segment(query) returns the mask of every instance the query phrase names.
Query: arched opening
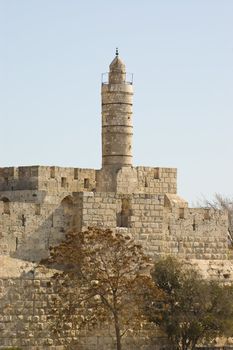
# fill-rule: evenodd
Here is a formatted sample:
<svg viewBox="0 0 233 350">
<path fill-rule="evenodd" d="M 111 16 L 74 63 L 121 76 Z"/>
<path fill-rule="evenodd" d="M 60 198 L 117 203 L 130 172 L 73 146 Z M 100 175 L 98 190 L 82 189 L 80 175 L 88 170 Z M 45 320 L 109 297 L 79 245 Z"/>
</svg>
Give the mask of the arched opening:
<svg viewBox="0 0 233 350">
<path fill-rule="evenodd" d="M 4 197 L 0 200 L 3 202 L 3 212 L 4 214 L 8 214 L 9 216 L 10 212 L 10 200 L 8 198 Z"/>
<path fill-rule="evenodd" d="M 61 218 L 62 226 L 64 230 L 64 232 L 70 227 L 71 227 L 73 223 L 74 205 L 73 200 L 71 196 L 66 196 L 61 202 Z"/>
<path fill-rule="evenodd" d="M 121 210 L 119 214 L 118 212 L 117 219 L 117 227 L 124 227 L 128 228 L 130 225 L 129 221 L 131 214 L 131 204 L 129 199 L 127 198 L 122 198 L 121 203 Z"/>
<path fill-rule="evenodd" d="M 70 214 L 73 213 L 73 201 L 71 197 L 72 196 L 68 196 L 66 197 L 61 201 L 61 205 L 62 205 L 64 209 L 64 213 L 66 214 Z"/>
<path fill-rule="evenodd" d="M 48 234 L 47 241 L 47 247 L 56 245 L 63 241 L 68 230 L 75 226 L 75 220 L 77 216 L 77 214 L 75 210 L 76 206 L 72 197 L 73 196 L 66 196 L 66 197 L 62 199 L 59 206 L 51 213 L 50 218 L 51 230 Z"/>
</svg>

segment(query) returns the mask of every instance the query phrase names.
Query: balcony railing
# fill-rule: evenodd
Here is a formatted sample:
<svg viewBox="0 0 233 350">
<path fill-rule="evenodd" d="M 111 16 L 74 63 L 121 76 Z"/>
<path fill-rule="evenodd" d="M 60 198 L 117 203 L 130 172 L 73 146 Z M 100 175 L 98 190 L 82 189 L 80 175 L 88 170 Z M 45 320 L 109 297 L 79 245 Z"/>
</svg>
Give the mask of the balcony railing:
<svg viewBox="0 0 233 350">
<path fill-rule="evenodd" d="M 124 79 L 123 83 L 131 85 L 133 84 L 133 73 L 125 73 L 125 81 Z M 103 85 L 109 84 L 109 72 L 105 72 L 107 73 L 102 73 L 101 77 L 101 81 Z"/>
</svg>

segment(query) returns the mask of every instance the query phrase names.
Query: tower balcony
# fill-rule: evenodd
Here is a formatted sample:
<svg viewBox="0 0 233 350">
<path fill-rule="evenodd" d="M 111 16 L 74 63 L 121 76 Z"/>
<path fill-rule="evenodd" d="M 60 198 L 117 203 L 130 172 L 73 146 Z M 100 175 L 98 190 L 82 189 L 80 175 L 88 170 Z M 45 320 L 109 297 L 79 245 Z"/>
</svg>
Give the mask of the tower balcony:
<svg viewBox="0 0 233 350">
<path fill-rule="evenodd" d="M 119 82 L 110 81 L 109 77 L 111 73 L 109 72 L 105 72 L 107 73 L 102 73 L 101 77 L 101 81 L 102 85 L 106 85 L 111 83 L 112 84 L 119 84 Z M 133 85 L 133 73 L 131 73 L 125 72 L 127 73 L 123 73 L 123 81 L 122 79 L 121 83 L 129 85 Z"/>
</svg>

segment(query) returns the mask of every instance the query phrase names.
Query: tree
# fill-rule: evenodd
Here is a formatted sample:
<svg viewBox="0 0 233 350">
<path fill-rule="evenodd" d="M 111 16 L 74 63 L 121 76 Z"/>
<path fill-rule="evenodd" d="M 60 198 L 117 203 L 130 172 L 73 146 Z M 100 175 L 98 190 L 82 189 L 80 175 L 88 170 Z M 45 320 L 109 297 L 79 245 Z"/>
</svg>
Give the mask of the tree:
<svg viewBox="0 0 233 350">
<path fill-rule="evenodd" d="M 233 244 L 233 198 L 225 197 L 220 194 L 215 194 L 215 196 L 213 200 L 212 201 L 205 199 L 203 201 L 203 205 L 210 208 L 223 210 L 227 212 L 228 216 L 228 234 L 231 244 Z"/>
<path fill-rule="evenodd" d="M 57 295 L 54 299 L 52 307 L 52 319 L 55 332 L 61 331 L 72 325 L 79 328 L 85 324 L 95 326 L 98 322 L 108 320 L 112 321 L 115 329 L 116 349 L 122 350 L 122 337 L 126 334 L 129 329 L 134 329 L 140 326 L 141 322 L 144 318 L 140 308 L 145 290 L 152 290 L 151 285 L 152 281 L 149 275 L 148 270 L 149 258 L 144 254 L 141 246 L 137 244 L 129 237 L 119 233 L 115 234 L 109 230 L 104 230 L 96 228 L 90 228 L 84 232 L 71 232 L 67 234 L 65 241 L 58 246 L 51 249 L 51 254 L 47 263 L 57 268 L 61 268 L 63 272 L 55 274 L 54 279 Z M 153 288 L 154 298 L 156 293 L 155 287 Z"/>
<path fill-rule="evenodd" d="M 145 313 L 152 322 L 161 327 L 167 336 L 172 350 L 183 350 L 194 349 L 198 342 L 205 340 L 212 340 L 217 336 L 226 335 L 228 331 L 233 331 L 233 294 L 232 287 L 222 286 L 216 282 L 204 280 L 195 268 L 189 267 L 185 264 L 170 257 L 157 262 L 152 273 L 152 277 L 156 285 L 165 293 L 164 300 L 160 302 L 147 299 L 145 306 Z"/>
</svg>

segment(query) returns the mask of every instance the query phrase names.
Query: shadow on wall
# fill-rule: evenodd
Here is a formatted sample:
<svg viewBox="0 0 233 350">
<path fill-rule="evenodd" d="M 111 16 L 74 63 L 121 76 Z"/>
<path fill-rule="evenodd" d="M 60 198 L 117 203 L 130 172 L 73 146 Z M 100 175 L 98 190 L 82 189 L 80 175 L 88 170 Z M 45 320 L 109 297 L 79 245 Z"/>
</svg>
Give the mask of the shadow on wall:
<svg viewBox="0 0 233 350">
<path fill-rule="evenodd" d="M 67 196 L 62 201 L 58 207 L 49 210 L 50 209 L 41 207 L 41 212 L 38 211 L 37 215 L 27 217 L 26 214 L 22 216 L 22 222 L 23 230 L 20 237 L 15 237 L 15 251 L 10 253 L 11 257 L 34 262 L 38 262 L 48 256 L 49 251 L 49 247 L 59 244 L 65 237 L 66 231 L 74 225 L 75 211 L 75 207 L 71 196 Z M 39 226 L 35 221 L 35 226 L 32 220 L 39 220 Z M 33 226 L 38 228 L 33 231 Z"/>
<path fill-rule="evenodd" d="M 10 213 L 10 201 L 7 197 L 2 197 L 4 198 L 1 198 L 2 203 L 3 201 L 3 214 L 5 214 L 9 215 Z"/>
<path fill-rule="evenodd" d="M 130 218 L 132 214 L 132 207 L 130 198 L 126 197 L 128 198 L 122 198 L 121 201 L 121 206 L 120 210 L 117 214 L 117 227 L 122 227 L 129 228 L 130 226 Z"/>
<path fill-rule="evenodd" d="M 35 191 L 31 190 L 27 190 L 25 191 L 5 191 L 0 197 L 0 201 L 5 201 L 21 203 L 43 203 L 45 199 L 46 195 L 46 191 L 39 191 L 39 193 L 36 189 Z"/>
</svg>

